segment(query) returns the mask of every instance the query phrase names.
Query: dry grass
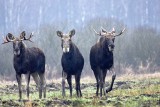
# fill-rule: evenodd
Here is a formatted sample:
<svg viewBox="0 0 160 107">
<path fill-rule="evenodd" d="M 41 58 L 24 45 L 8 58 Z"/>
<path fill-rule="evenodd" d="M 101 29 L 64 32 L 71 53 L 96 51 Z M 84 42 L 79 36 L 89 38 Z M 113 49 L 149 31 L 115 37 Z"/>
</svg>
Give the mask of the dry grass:
<svg viewBox="0 0 160 107">
<path fill-rule="evenodd" d="M 155 72 L 157 73 L 143 74 L 136 74 L 132 73 L 126 74 L 119 76 L 116 77 L 116 81 L 127 81 L 138 80 L 149 79 L 156 78 L 160 78 L 160 72 Z M 82 84 L 83 83 L 95 83 L 96 82 L 95 77 L 92 77 L 92 78 L 88 76 L 87 76 L 81 79 Z M 110 74 L 109 73 L 106 77 L 106 81 L 111 81 L 112 75 Z"/>
<path fill-rule="evenodd" d="M 48 89 L 47 94 L 47 98 L 45 99 L 39 100 L 38 97 L 38 93 L 35 88 L 32 87 L 31 90 L 30 98 L 31 102 L 22 102 L 22 104 L 17 104 L 18 94 L 17 82 L 15 81 L 1 81 L 0 84 L 1 93 L 0 93 L 2 97 L 0 99 L 0 106 L 3 105 L 13 106 L 20 105 L 24 105 L 29 106 L 38 105 L 35 107 L 53 106 L 53 105 L 70 107 L 75 106 L 98 107 L 96 106 L 117 106 L 121 107 L 125 106 L 128 107 L 151 106 L 155 107 L 160 104 L 159 101 L 160 95 L 159 97 L 160 89 L 160 84 L 159 76 L 160 78 L 160 73 L 148 74 L 135 74 L 129 73 L 131 74 L 125 74 L 121 76 L 117 76 L 114 86 L 113 90 L 109 93 L 106 101 L 106 97 L 98 98 L 100 97 L 95 97 L 96 87 L 94 83 L 95 83 L 95 77 L 85 77 L 81 79 L 81 81 L 83 89 L 82 88 L 83 97 L 81 98 L 76 98 L 75 90 L 72 91 L 74 91 L 73 98 L 69 98 L 69 90 L 66 89 L 67 97 L 65 98 L 64 99 L 61 95 L 61 78 L 53 80 L 47 80 L 47 84 L 49 84 L 47 88 Z M 109 73 L 106 78 L 106 82 L 110 82 L 112 77 L 110 73 Z M 53 87 L 58 87 L 58 90 L 54 90 L 50 91 L 49 90 L 55 88 Z M 27 99 L 25 94 L 23 92 L 23 99 Z M 23 77 L 23 83 L 25 86 L 25 80 Z M 31 84 L 35 84 L 32 79 Z M 74 82 L 74 76 L 73 78 L 73 84 Z M 16 86 L 12 85 L 16 84 Z M 7 88 L 7 90 L 3 90 Z"/>
<path fill-rule="evenodd" d="M 141 74 L 132 74 L 134 73 L 130 74 L 125 74 L 121 76 L 118 77 L 118 80 L 122 80 L 120 81 L 127 80 L 138 80 L 136 79 L 140 80 L 147 79 L 156 78 L 160 78 L 160 72 L 157 72 L 155 73 Z"/>
<path fill-rule="evenodd" d="M 125 81 L 138 80 L 149 79 L 156 78 L 160 78 L 160 72 L 156 72 L 156 73 L 140 74 L 136 74 L 132 73 L 126 74 L 119 76 L 116 77 L 116 81 Z M 96 83 L 95 77 L 85 76 L 87 77 L 84 77 L 81 79 L 81 83 Z M 7 84 L 8 85 L 18 84 L 17 83 L 16 81 L 8 81 L 0 80 L 0 85 L 2 86 Z M 54 83 L 61 83 L 61 79 L 62 80 L 60 77 L 59 79 L 47 80 L 47 84 Z M 107 82 L 111 81 L 112 76 L 109 72 L 109 74 L 107 74 L 106 79 L 106 81 L 109 81 Z M 71 83 L 75 84 L 75 80 L 73 75 L 72 81 L 74 81 Z M 25 83 L 25 79 L 23 76 L 23 83 L 21 84 L 27 84 Z M 31 84 L 35 84 L 32 78 L 31 79 Z"/>
</svg>

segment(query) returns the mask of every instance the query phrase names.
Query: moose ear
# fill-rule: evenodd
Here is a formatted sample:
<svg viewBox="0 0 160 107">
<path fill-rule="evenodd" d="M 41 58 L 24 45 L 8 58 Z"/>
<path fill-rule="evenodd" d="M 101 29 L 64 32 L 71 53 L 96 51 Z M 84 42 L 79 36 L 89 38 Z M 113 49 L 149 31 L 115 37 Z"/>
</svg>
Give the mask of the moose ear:
<svg viewBox="0 0 160 107">
<path fill-rule="evenodd" d="M 74 29 L 69 32 L 69 36 L 72 37 L 74 34 L 75 36 L 75 29 Z"/>
<path fill-rule="evenodd" d="M 61 31 L 57 31 L 57 36 L 62 37 L 63 33 Z"/>
<path fill-rule="evenodd" d="M 24 30 L 20 35 L 20 39 L 25 39 L 25 36 L 26 34 Z"/>
</svg>

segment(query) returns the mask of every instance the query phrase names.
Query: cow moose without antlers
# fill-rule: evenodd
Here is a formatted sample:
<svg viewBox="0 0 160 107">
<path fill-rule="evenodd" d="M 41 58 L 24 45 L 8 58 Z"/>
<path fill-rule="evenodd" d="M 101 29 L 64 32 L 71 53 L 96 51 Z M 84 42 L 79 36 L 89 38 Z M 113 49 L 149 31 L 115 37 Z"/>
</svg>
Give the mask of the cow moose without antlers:
<svg viewBox="0 0 160 107">
<path fill-rule="evenodd" d="M 125 29 L 122 30 L 119 34 L 115 34 L 115 29 L 113 28 L 114 29 L 110 32 L 108 32 L 103 28 L 102 28 L 100 33 L 98 33 L 93 29 L 97 35 L 101 36 L 100 37 L 99 41 L 93 46 L 91 47 L 90 54 L 90 62 L 91 68 L 93 71 L 96 79 L 97 85 L 97 89 L 96 94 L 98 97 L 99 87 L 100 85 L 100 95 L 102 98 L 102 88 L 105 96 L 106 94 L 107 93 L 112 90 L 113 84 L 116 77 L 116 76 L 115 72 L 112 76 L 112 80 L 111 84 L 109 88 L 105 90 L 104 83 L 105 83 L 105 79 L 107 71 L 108 70 L 113 70 L 113 66 L 114 62 L 113 57 L 113 51 L 115 46 L 114 43 L 115 37 L 121 35 L 124 31 Z"/>
<path fill-rule="evenodd" d="M 82 55 L 76 45 L 72 42 L 71 37 L 75 34 L 75 30 L 74 29 L 70 31 L 69 34 L 64 34 L 60 31 L 57 31 L 57 34 L 60 38 L 61 36 L 62 43 L 61 41 L 61 45 L 63 52 L 63 54 L 61 59 L 62 69 L 63 69 L 62 74 L 62 95 L 64 98 L 65 94 L 65 79 L 67 79 L 69 85 L 70 91 L 70 97 L 72 97 L 72 82 L 71 77 L 72 79 L 72 75 L 75 75 L 76 87 L 76 92 L 78 97 L 81 97 L 82 95 L 80 87 L 80 80 L 81 74 L 84 64 L 84 59 Z"/>
<path fill-rule="evenodd" d="M 33 35 L 31 34 L 29 38 L 26 38 L 25 33 L 25 31 L 23 31 L 20 36 L 21 37 L 14 37 L 10 32 L 4 39 L 4 43 L 1 44 L 3 44 L 11 42 L 13 42 L 13 48 L 14 58 L 13 60 L 14 68 L 16 72 L 16 78 L 18 83 L 19 91 L 19 101 L 21 101 L 22 97 L 22 89 L 21 91 L 22 77 L 21 79 L 22 74 L 24 74 L 26 75 L 27 85 L 27 97 L 29 100 L 29 90 L 30 76 L 31 74 L 34 80 L 38 86 L 39 90 L 39 98 L 42 98 L 42 91 L 44 91 L 44 99 L 46 96 L 46 88 L 45 71 L 45 56 L 43 52 L 38 48 L 34 47 L 30 48 L 27 48 L 23 42 L 23 41 L 27 40 L 28 41 L 32 41 L 30 40 Z"/>
</svg>

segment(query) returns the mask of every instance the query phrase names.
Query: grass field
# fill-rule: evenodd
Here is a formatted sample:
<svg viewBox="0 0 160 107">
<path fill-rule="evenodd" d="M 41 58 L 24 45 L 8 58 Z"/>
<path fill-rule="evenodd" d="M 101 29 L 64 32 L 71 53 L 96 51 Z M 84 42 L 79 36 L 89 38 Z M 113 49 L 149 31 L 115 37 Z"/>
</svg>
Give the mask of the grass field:
<svg viewBox="0 0 160 107">
<path fill-rule="evenodd" d="M 18 87 L 16 82 L 10 82 L 2 81 L 0 84 L 0 107 L 53 107 L 60 107 L 58 106 L 67 107 L 99 107 L 97 106 L 106 107 L 160 107 L 160 73 L 156 73 L 154 74 L 128 75 L 120 76 L 116 78 L 114 86 L 113 91 L 107 94 L 107 98 L 105 97 L 100 98 L 95 96 L 96 88 L 95 80 L 90 78 L 83 78 L 81 82 L 81 86 L 83 97 L 81 98 L 77 98 L 76 96 L 75 87 L 73 90 L 73 96 L 71 99 L 69 96 L 69 92 L 68 87 L 67 85 L 66 94 L 67 95 L 64 99 L 61 95 L 61 86 L 60 81 L 57 80 L 53 82 L 47 82 L 47 97 L 48 98 L 39 100 L 38 97 L 38 92 L 36 88 L 34 83 L 30 85 L 30 99 L 28 102 L 26 96 L 25 86 L 23 86 L 23 96 L 22 96 L 24 100 L 22 102 L 18 102 Z M 106 82 L 106 87 L 108 83 L 110 85 L 111 77 L 112 76 L 108 76 Z"/>
</svg>

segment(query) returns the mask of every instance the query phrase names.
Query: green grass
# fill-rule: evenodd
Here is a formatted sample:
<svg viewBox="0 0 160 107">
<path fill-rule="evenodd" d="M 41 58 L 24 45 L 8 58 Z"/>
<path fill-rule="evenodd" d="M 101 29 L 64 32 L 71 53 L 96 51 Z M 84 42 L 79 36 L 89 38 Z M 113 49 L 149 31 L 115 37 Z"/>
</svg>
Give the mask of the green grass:
<svg viewBox="0 0 160 107">
<path fill-rule="evenodd" d="M 28 102 L 18 102 L 18 93 L 13 93 L 9 94 L 0 92 L 0 106 L 8 107 L 11 106 L 23 107 L 24 106 L 28 103 L 35 107 L 55 106 L 74 107 L 99 107 L 97 106 L 106 107 L 154 107 L 159 107 L 160 105 L 160 80 L 157 78 L 152 78 L 148 79 L 137 80 L 127 81 L 122 81 L 116 80 L 116 83 L 119 82 L 124 82 L 126 83 L 119 86 L 116 84 L 115 83 L 113 91 L 107 94 L 107 98 L 105 97 L 100 98 L 95 96 L 96 88 L 97 87 L 92 86 L 88 86 L 82 90 L 83 96 L 82 98 L 78 98 L 77 99 L 75 90 L 73 87 L 73 96 L 71 99 L 69 96 L 69 91 L 70 90 L 66 89 L 66 96 L 64 99 L 61 94 L 61 90 L 57 91 L 53 91 L 47 92 L 47 97 L 48 98 L 39 100 L 38 97 L 38 92 L 34 92 L 30 94 L 30 101 Z M 23 93 L 22 97 L 23 99 L 27 99 L 25 93 Z M 4 88 L 6 88 L 5 86 L 4 84 Z M 36 86 L 32 86 L 30 87 L 34 87 Z"/>
</svg>

